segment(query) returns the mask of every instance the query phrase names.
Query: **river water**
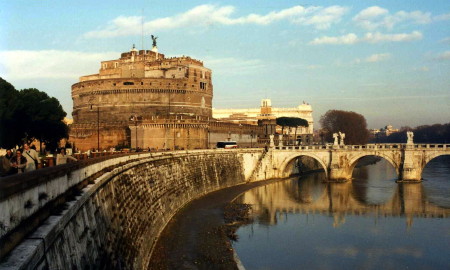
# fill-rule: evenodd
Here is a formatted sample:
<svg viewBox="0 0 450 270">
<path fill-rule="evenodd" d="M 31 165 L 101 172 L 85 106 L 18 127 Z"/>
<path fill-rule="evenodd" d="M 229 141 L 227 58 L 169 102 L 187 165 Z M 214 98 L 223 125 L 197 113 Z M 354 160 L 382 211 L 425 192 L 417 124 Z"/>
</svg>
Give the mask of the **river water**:
<svg viewBox="0 0 450 270">
<path fill-rule="evenodd" d="M 247 191 L 237 198 L 238 202 L 251 204 L 254 222 L 240 227 L 237 232 L 239 239 L 233 246 L 245 269 L 434 269 L 450 269 L 450 156 L 435 158 L 428 164 L 423 173 L 424 182 L 418 183 L 395 183 L 396 175 L 394 168 L 384 160 L 371 165 L 355 169 L 352 181 L 344 183 L 325 183 L 323 173 L 316 173 L 273 183 Z"/>
</svg>

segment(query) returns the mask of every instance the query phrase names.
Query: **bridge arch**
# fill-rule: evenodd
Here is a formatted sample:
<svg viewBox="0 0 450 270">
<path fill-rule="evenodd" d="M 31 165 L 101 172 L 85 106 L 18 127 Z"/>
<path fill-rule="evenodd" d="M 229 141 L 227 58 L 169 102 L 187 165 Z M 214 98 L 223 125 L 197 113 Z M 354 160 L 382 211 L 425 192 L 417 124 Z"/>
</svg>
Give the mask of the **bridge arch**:
<svg viewBox="0 0 450 270">
<path fill-rule="evenodd" d="M 423 170 L 430 161 L 438 157 L 443 156 L 450 156 L 450 153 L 447 153 L 438 152 L 431 154 L 426 156 L 426 157 L 423 163 L 423 167 L 421 169 Z"/>
<path fill-rule="evenodd" d="M 326 178 L 328 178 L 328 167 L 326 163 L 318 156 L 312 153 L 306 153 L 308 152 L 304 153 L 298 153 L 292 154 L 286 157 L 281 163 L 279 167 L 280 175 L 278 176 L 283 177 L 287 177 L 291 176 L 287 174 L 286 169 L 294 160 L 300 157 L 304 156 L 312 158 L 320 163 L 323 169 L 324 169 Z"/>
<path fill-rule="evenodd" d="M 395 170 L 398 178 L 400 177 L 400 162 L 396 162 L 396 160 L 391 156 L 387 155 L 383 153 L 375 152 L 377 153 L 372 153 L 368 152 L 370 153 L 363 153 L 353 157 L 349 160 L 349 175 L 352 176 L 353 174 L 354 169 L 361 158 L 369 156 L 375 156 L 383 158 L 391 164 Z"/>
<path fill-rule="evenodd" d="M 422 177 L 422 174 L 425 168 L 430 161 L 438 157 L 443 156 L 450 156 L 450 153 L 447 153 L 437 152 L 426 156 L 422 163 L 422 165 L 420 169 L 420 174 Z"/>
</svg>

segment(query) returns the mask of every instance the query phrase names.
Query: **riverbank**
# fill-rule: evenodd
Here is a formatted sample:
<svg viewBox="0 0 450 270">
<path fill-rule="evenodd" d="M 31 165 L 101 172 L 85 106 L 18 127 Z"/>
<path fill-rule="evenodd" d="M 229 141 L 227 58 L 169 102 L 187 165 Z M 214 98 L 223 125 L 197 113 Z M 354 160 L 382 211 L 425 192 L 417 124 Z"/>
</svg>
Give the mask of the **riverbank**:
<svg viewBox="0 0 450 270">
<path fill-rule="evenodd" d="M 228 188 L 211 193 L 190 203 L 178 212 L 165 228 L 157 242 L 152 255 L 148 269 L 152 270 L 161 269 L 238 269 L 235 262 L 233 250 L 228 235 L 232 233 L 225 224 L 224 217 L 224 209 L 232 200 L 240 194 L 250 189 L 270 183 L 282 180 L 283 179 L 274 179 L 257 182 L 253 182 Z M 227 220 L 231 220 L 237 216 L 242 215 L 243 212 L 235 209 L 233 217 L 228 216 Z"/>
</svg>

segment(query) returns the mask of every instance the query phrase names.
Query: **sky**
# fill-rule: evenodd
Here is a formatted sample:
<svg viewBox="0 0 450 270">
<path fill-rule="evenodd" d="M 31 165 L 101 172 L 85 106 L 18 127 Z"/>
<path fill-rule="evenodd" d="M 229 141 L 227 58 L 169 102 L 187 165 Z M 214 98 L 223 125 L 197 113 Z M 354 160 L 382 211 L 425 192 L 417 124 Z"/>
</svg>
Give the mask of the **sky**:
<svg viewBox="0 0 450 270">
<path fill-rule="evenodd" d="M 151 49 L 151 34 L 158 36 L 158 50 L 168 57 L 187 55 L 203 61 L 205 66 L 212 69 L 214 90 L 213 108 L 258 108 L 262 98 L 271 98 L 273 107 L 295 107 L 304 102 L 311 104 L 316 128 L 321 116 L 331 109 L 353 111 L 364 115 L 370 128 L 380 128 L 390 124 L 398 127 L 450 122 L 450 0 L 346 1 L 264 1 L 258 0 L 236 1 L 119 1 L 17 0 L 1 2 L 0 10 L 0 76 L 14 85 L 17 89 L 36 88 L 58 98 L 70 118 L 72 110 L 71 85 L 77 82 L 80 76 L 98 73 L 100 61 L 118 59 L 121 53 L 131 50 L 133 43 L 139 49 Z"/>
</svg>

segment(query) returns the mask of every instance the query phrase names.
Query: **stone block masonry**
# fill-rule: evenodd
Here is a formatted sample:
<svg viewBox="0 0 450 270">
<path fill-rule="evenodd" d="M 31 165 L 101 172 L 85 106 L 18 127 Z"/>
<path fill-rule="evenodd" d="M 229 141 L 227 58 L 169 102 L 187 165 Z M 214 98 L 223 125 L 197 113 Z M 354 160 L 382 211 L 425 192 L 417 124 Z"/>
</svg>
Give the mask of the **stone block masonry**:
<svg viewBox="0 0 450 270">
<path fill-rule="evenodd" d="M 75 199 L 67 203 L 67 208 L 58 215 L 51 216 L 8 255 L 0 265 L 0 269 L 98 269 L 101 265 L 107 269 L 146 269 L 152 250 L 158 236 L 172 216 L 185 204 L 207 193 L 227 187 L 244 183 L 250 178 L 264 150 L 248 150 L 204 150 L 160 153 L 156 154 L 141 154 L 126 162 L 109 160 L 109 165 L 116 163 L 116 167 L 99 177 L 92 183 L 86 186 Z"/>
</svg>

